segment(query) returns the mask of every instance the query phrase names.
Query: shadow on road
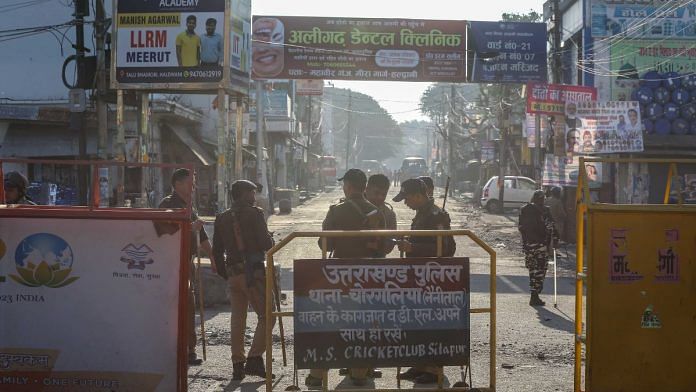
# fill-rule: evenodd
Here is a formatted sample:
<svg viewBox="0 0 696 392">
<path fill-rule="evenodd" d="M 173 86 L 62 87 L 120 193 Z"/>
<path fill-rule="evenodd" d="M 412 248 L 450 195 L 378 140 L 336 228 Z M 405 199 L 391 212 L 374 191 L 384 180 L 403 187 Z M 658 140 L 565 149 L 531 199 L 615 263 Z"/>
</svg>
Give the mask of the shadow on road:
<svg viewBox="0 0 696 392">
<path fill-rule="evenodd" d="M 529 294 L 529 280 L 528 276 L 516 275 L 497 275 L 497 285 L 496 289 L 498 294 Z M 470 281 L 470 292 L 487 293 L 490 291 L 489 284 L 489 275 L 485 274 L 471 274 Z M 557 276 L 557 295 L 573 295 L 575 292 L 574 283 L 574 279 L 565 277 Z M 547 277 L 544 283 L 544 293 L 553 293 L 553 277 L 551 273 L 547 273 Z"/>
<path fill-rule="evenodd" d="M 537 313 L 537 316 L 541 324 L 547 327 L 571 333 L 574 331 L 574 321 L 562 315 L 550 310 L 545 307 L 534 307 Z M 547 306 L 552 306 L 552 304 L 547 301 Z"/>
</svg>

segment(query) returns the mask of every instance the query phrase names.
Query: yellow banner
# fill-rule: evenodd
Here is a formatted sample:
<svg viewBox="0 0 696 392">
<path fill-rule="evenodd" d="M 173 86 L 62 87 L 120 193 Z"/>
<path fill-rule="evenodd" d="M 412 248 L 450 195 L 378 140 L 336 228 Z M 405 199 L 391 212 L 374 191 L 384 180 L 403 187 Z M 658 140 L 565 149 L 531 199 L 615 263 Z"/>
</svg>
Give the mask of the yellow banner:
<svg viewBox="0 0 696 392">
<path fill-rule="evenodd" d="M 177 27 L 181 26 L 181 14 L 177 13 L 127 13 L 118 15 L 118 27 Z"/>
</svg>

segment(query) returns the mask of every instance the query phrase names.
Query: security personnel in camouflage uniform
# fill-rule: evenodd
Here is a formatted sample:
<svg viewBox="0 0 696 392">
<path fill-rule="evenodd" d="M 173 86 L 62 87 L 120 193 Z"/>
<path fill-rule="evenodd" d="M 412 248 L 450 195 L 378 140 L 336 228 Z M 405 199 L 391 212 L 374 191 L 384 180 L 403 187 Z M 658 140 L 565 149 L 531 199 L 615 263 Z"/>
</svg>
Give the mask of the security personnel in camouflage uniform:
<svg viewBox="0 0 696 392">
<path fill-rule="evenodd" d="M 204 222 L 200 220 L 194 208 L 192 206 L 191 221 L 190 260 L 189 269 L 190 273 L 189 280 L 188 307 L 188 365 L 199 365 L 203 362 L 197 355 L 195 349 L 197 341 L 195 326 L 195 306 L 194 281 L 193 277 L 194 269 L 193 258 L 197 253 L 198 249 L 196 249 L 197 231 L 198 237 L 199 245 L 211 259 L 211 263 L 213 270 L 215 266 L 214 258 L 211 245 L 206 232 L 203 226 Z M 171 178 L 172 193 L 164 198 L 160 203 L 158 208 L 178 208 L 185 209 L 192 201 L 192 194 L 194 186 L 194 175 L 187 169 L 181 168 L 174 171 Z M 165 234 L 172 234 L 178 231 L 178 225 L 172 225 L 162 222 L 157 222 L 155 226 L 158 236 Z"/>
<path fill-rule="evenodd" d="M 230 208 L 216 217 L 214 229 L 213 252 L 217 265 L 218 274 L 228 281 L 230 289 L 231 315 L 231 345 L 233 368 L 232 380 L 241 381 L 247 374 L 265 378 L 266 372 L 262 356 L 266 348 L 265 334 L 266 322 L 275 323 L 275 318 L 269 321 L 265 317 L 265 252 L 273 246 L 273 239 L 267 228 L 263 209 L 254 206 L 257 186 L 253 182 L 245 180 L 238 180 L 231 185 L 231 192 L 233 203 Z M 258 319 L 252 343 L 246 358 L 244 344 L 247 314 L 250 304 Z"/>
<path fill-rule="evenodd" d="M 436 206 L 433 199 L 428 196 L 427 187 L 421 179 L 410 179 L 403 182 L 399 194 L 393 198 L 394 203 L 404 200 L 408 207 L 416 211 L 416 215 L 411 224 L 411 230 L 450 230 L 450 220 L 449 214 Z M 437 237 L 413 237 L 399 243 L 399 249 L 405 253 L 407 257 L 437 257 Z M 397 376 L 401 379 L 410 380 L 422 384 L 436 383 L 438 375 L 442 372 L 442 368 L 434 365 L 415 366 Z M 456 244 L 454 238 L 450 235 L 442 237 L 442 257 L 452 257 L 456 250 Z"/>
<path fill-rule="evenodd" d="M 546 303 L 539 298 L 539 293 L 542 291 L 548 265 L 549 250 L 549 246 L 558 247 L 558 233 L 555 227 L 554 220 L 548 207 L 544 206 L 545 194 L 541 189 L 534 192 L 531 202 L 522 207 L 520 211 L 518 228 L 522 236 L 523 248 L 525 255 L 525 265 L 529 270 L 531 296 L 529 304 L 532 306 L 542 306 Z"/>
<path fill-rule="evenodd" d="M 344 199 L 337 204 L 331 206 L 322 224 L 322 230 L 337 230 L 348 231 L 385 229 L 385 224 L 383 216 L 375 206 L 365 199 L 364 193 L 366 188 L 367 178 L 364 172 L 359 169 L 350 169 L 338 180 L 343 182 Z M 371 258 L 379 254 L 381 247 L 381 239 L 370 239 L 363 237 L 356 237 L 352 238 L 327 238 L 327 250 L 336 258 Z M 370 369 L 364 368 L 348 370 L 354 385 L 360 386 L 365 384 Z M 312 369 L 306 379 L 305 384 L 311 387 L 321 386 L 323 373 L 321 369 Z M 318 242 L 320 249 L 322 246 L 322 238 Z"/>
<path fill-rule="evenodd" d="M 6 205 L 7 204 L 37 205 L 27 197 L 28 180 L 21 173 L 14 171 L 7 173 L 4 177 L 3 186 L 4 184 L 5 200 Z"/>
</svg>

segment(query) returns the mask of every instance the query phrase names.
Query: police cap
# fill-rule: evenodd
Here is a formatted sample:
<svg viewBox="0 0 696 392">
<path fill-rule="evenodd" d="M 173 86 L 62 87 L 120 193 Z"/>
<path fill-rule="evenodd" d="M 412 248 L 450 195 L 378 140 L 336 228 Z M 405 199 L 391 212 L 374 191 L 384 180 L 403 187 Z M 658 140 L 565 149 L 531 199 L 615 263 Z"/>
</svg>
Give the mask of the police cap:
<svg viewBox="0 0 696 392">
<path fill-rule="evenodd" d="M 395 202 L 400 202 L 404 200 L 407 195 L 414 194 L 419 194 L 426 195 L 426 185 L 422 180 L 418 179 L 408 179 L 402 182 L 400 191 L 392 200 Z"/>
<path fill-rule="evenodd" d="M 545 198 L 545 192 L 542 190 L 536 190 L 533 194 L 532 199 L 531 197 L 531 202 L 533 202 L 537 200 L 542 200 L 542 202 Z"/>
<path fill-rule="evenodd" d="M 416 178 L 420 180 L 426 185 L 426 187 L 431 189 L 434 188 L 434 183 L 432 178 L 428 176 L 421 176 Z"/>
<path fill-rule="evenodd" d="M 352 168 L 347 170 L 343 177 L 339 178 L 338 181 L 347 181 L 357 187 L 361 189 L 365 189 L 367 182 L 367 177 L 365 173 L 361 170 L 356 168 Z"/>
<path fill-rule="evenodd" d="M 231 190 L 232 198 L 236 200 L 245 192 L 255 190 L 257 189 L 257 186 L 252 182 L 248 180 L 238 180 L 233 182 L 231 186 Z"/>
<path fill-rule="evenodd" d="M 28 186 L 28 182 L 27 178 L 20 173 L 16 171 L 12 171 L 7 173 L 4 177 L 4 188 L 15 188 L 21 191 L 25 191 Z"/>
</svg>

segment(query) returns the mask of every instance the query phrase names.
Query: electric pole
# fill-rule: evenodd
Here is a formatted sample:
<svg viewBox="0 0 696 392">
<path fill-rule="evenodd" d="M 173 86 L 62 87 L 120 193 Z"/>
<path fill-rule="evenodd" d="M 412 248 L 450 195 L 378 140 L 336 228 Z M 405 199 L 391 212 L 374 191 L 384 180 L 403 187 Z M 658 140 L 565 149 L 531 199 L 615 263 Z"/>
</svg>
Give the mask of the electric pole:
<svg viewBox="0 0 696 392">
<path fill-rule="evenodd" d="M 449 119 L 448 142 L 448 161 L 449 173 L 452 185 L 449 189 L 450 196 L 454 196 L 454 188 L 456 188 L 456 172 L 454 155 L 455 153 L 454 137 L 455 131 L 455 123 L 454 119 L 455 113 L 455 85 L 451 83 L 450 88 L 450 104 Z"/>
<path fill-rule="evenodd" d="M 349 168 L 349 165 L 352 139 L 351 130 L 352 105 L 352 92 L 353 91 L 349 90 L 348 113 L 347 125 L 346 134 L 346 157 L 345 168 L 346 172 Z"/>
<path fill-rule="evenodd" d="M 553 0 L 553 19 L 554 23 L 553 44 L 553 68 L 552 66 L 553 83 L 560 83 L 561 79 L 561 34 L 562 14 L 560 10 L 560 0 Z"/>
<path fill-rule="evenodd" d="M 500 116 L 498 121 L 501 138 L 499 149 L 499 170 L 498 179 L 499 195 L 498 199 L 500 203 L 500 213 L 504 213 L 504 204 L 505 174 L 507 163 L 507 145 L 510 110 L 510 106 L 506 101 L 509 95 L 509 85 L 503 83 L 501 99 L 501 107 Z"/>
<path fill-rule="evenodd" d="M 84 20 L 85 16 L 89 16 L 89 4 L 88 0 L 74 0 L 74 19 L 76 30 L 76 41 L 73 46 L 76 51 L 75 56 L 75 61 L 77 72 L 78 87 L 84 88 L 83 84 L 87 76 L 85 64 L 85 57 L 86 49 L 84 45 L 85 36 L 84 33 Z M 79 133 L 78 140 L 80 160 L 87 160 L 87 129 L 84 123 L 84 112 L 78 112 L 74 117 L 76 121 L 75 128 L 77 128 Z M 88 168 L 81 164 L 78 168 L 78 193 L 80 205 L 87 205 L 88 189 Z"/>
<path fill-rule="evenodd" d="M 107 30 L 105 16 L 105 10 L 103 0 L 96 0 L 95 24 L 94 24 L 96 40 L 97 71 L 96 78 L 97 83 L 96 98 L 96 104 L 98 131 L 98 155 L 100 159 L 107 159 L 107 105 L 105 97 L 107 93 L 106 66 L 107 68 L 105 45 Z"/>
</svg>

